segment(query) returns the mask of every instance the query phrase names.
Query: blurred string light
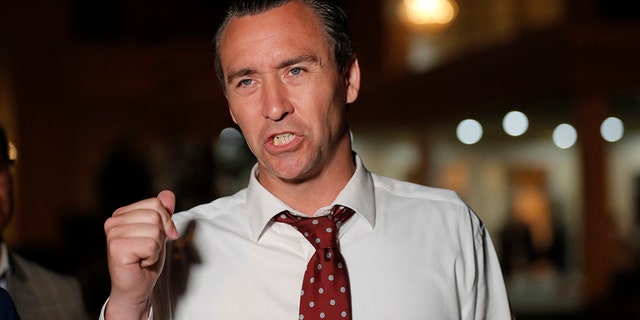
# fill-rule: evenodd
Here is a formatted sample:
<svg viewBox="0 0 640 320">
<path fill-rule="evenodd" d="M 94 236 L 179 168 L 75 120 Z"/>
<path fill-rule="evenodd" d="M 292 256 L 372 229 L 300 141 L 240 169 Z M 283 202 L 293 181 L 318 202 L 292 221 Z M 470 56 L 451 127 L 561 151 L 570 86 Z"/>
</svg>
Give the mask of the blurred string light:
<svg viewBox="0 0 640 320">
<path fill-rule="evenodd" d="M 624 125 L 622 121 L 618 118 L 614 117 L 609 117 L 602 122 L 600 129 L 601 136 L 608 142 L 615 142 L 619 140 L 623 137 L 624 133 Z"/>
<path fill-rule="evenodd" d="M 483 129 L 480 123 L 473 119 L 467 119 L 460 122 L 457 127 L 456 133 L 457 137 L 462 143 L 467 144 L 474 144 L 478 142 L 482 137 L 483 133 Z"/>
<path fill-rule="evenodd" d="M 438 28 L 443 27 L 451 23 L 457 15 L 458 11 L 457 3 L 453 0 L 401 0 L 398 9 L 398 14 L 404 23 L 411 28 L 432 27 Z"/>
<path fill-rule="evenodd" d="M 477 120 L 471 119 L 466 119 L 459 123 L 456 130 L 456 134 L 459 141 L 465 144 L 469 145 L 477 143 L 483 137 L 483 127 Z M 510 136 L 519 136 L 524 134 L 528 130 L 529 124 L 528 117 L 523 113 L 519 111 L 510 111 L 504 117 L 502 123 L 503 130 Z M 559 148 L 563 149 L 567 149 L 576 144 L 578 135 L 575 128 L 569 124 L 564 123 L 557 126 L 554 130 L 552 136 L 553 143 Z M 600 132 L 603 139 L 609 142 L 615 142 L 620 140 L 624 135 L 624 124 L 622 120 L 616 117 L 609 117 L 601 123 Z"/>
<path fill-rule="evenodd" d="M 572 147 L 576 143 L 577 139 L 577 133 L 576 129 L 572 126 L 565 123 L 566 124 L 561 124 L 556 127 L 553 132 L 552 138 L 554 143 L 558 148 L 565 149 Z"/>
<path fill-rule="evenodd" d="M 502 125 L 504 130 L 508 135 L 513 136 L 519 136 L 525 133 L 528 129 L 529 122 L 527 116 L 523 113 L 519 111 L 512 111 L 507 113 L 503 119 Z"/>
</svg>

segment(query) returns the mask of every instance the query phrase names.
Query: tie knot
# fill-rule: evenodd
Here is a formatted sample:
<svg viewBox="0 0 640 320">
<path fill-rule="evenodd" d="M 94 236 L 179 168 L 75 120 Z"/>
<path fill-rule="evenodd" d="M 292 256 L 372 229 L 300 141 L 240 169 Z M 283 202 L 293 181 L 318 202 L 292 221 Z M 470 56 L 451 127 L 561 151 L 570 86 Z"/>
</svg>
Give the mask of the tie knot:
<svg viewBox="0 0 640 320">
<path fill-rule="evenodd" d="M 332 208 L 330 215 L 319 217 L 304 217 L 296 216 L 285 210 L 275 217 L 275 221 L 289 224 L 295 227 L 317 250 L 325 248 L 338 248 L 337 237 L 338 230 L 341 225 L 354 214 L 353 210 L 343 206 L 337 205 Z"/>
</svg>

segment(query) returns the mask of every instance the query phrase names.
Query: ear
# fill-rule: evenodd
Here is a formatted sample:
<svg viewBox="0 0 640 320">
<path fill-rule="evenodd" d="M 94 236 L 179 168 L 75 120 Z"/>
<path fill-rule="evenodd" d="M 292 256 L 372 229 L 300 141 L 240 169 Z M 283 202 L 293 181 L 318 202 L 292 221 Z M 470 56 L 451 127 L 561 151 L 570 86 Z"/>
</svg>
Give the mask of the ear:
<svg viewBox="0 0 640 320">
<path fill-rule="evenodd" d="M 360 87 L 360 70 L 357 58 L 354 56 L 350 63 L 346 69 L 344 75 L 345 79 L 346 99 L 346 103 L 349 104 L 353 102 L 357 99 Z"/>
</svg>

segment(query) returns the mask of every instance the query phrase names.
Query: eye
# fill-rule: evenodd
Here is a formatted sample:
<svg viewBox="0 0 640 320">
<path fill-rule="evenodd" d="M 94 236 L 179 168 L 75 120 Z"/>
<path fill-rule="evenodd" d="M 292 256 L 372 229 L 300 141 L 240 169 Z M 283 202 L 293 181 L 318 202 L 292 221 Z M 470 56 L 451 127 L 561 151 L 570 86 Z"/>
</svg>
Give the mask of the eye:
<svg viewBox="0 0 640 320">
<path fill-rule="evenodd" d="M 301 69 L 303 68 L 295 67 L 291 69 L 290 72 L 292 75 L 296 76 L 301 74 L 303 70 Z"/>
<path fill-rule="evenodd" d="M 239 82 L 239 86 L 247 86 L 251 85 L 253 81 L 251 80 L 253 79 L 243 79 Z"/>
<path fill-rule="evenodd" d="M 247 96 L 255 92 L 260 84 L 259 79 L 252 77 L 242 77 L 234 81 L 236 85 L 232 88 L 234 93 L 240 96 Z"/>
</svg>

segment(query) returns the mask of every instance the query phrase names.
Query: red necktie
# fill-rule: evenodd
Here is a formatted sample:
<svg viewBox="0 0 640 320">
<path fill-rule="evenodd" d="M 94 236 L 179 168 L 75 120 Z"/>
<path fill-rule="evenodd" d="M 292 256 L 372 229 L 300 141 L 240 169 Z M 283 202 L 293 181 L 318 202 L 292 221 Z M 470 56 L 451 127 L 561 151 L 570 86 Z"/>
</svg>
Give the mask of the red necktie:
<svg viewBox="0 0 640 320">
<path fill-rule="evenodd" d="M 276 216 L 275 221 L 291 224 L 316 248 L 316 252 L 309 262 L 303 280 L 300 303 L 300 311 L 299 320 L 336 319 L 352 319 L 349 281 L 345 263 L 337 241 L 338 227 L 354 214 L 353 210 L 343 206 L 335 205 L 328 216 L 307 218 L 292 215 L 287 210 Z"/>
</svg>

